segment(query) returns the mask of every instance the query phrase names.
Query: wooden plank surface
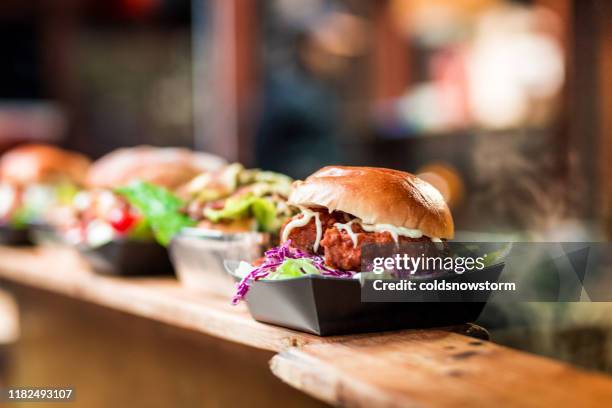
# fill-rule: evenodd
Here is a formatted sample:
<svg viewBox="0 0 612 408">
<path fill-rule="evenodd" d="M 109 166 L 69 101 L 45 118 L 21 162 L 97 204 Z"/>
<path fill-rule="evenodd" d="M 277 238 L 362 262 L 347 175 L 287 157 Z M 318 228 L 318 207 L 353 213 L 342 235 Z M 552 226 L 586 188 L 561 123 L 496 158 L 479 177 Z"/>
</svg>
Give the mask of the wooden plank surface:
<svg viewBox="0 0 612 408">
<path fill-rule="evenodd" d="M 75 390 L 76 400 L 68 403 L 28 403 L 0 404 L 2 408 L 86 408 L 259 407 L 324 408 L 329 406 L 282 382 L 269 371 L 268 362 L 275 352 L 262 350 L 175 327 L 171 325 L 125 313 L 118 313 L 112 309 L 23 285 L 8 284 L 19 303 L 21 328 L 19 341 L 6 348 L 0 347 L 0 356 L 9 357 L 3 368 L 0 364 L 0 386 L 17 385 L 68 385 Z"/>
<path fill-rule="evenodd" d="M 46 290 L 151 319 L 261 349 L 280 352 L 270 362 L 274 374 L 292 386 L 322 400 L 338 405 L 361 407 L 379 406 L 436 407 L 491 406 L 523 407 L 606 406 L 612 399 L 612 379 L 608 376 L 586 372 L 552 360 L 513 350 L 455 332 L 482 335 L 477 329 L 455 328 L 416 330 L 324 338 L 255 322 L 243 306 L 230 306 L 229 297 L 206 295 L 188 291 L 172 278 L 117 278 L 93 274 L 76 253 L 70 250 L 54 248 L 21 249 L 0 247 L 0 278 Z"/>
<path fill-rule="evenodd" d="M 327 343 L 347 340 L 348 336 L 321 337 L 257 322 L 249 314 L 244 303 L 233 307 L 230 302 L 230 293 L 225 296 L 209 293 L 198 293 L 187 290 L 173 277 L 124 278 L 98 275 L 92 272 L 89 267 L 74 250 L 62 247 L 14 248 L 0 246 L 0 278 L 54 292 L 183 328 L 189 329 L 261 349 L 275 351 L 311 343 Z M 453 330 L 477 337 L 483 335 L 478 326 L 463 325 L 452 328 L 439 329 L 443 331 Z"/>
<path fill-rule="evenodd" d="M 604 407 L 612 404 L 612 377 L 583 371 L 562 363 L 453 333 L 434 332 L 422 330 L 383 337 L 351 339 L 345 342 L 333 344 L 311 344 L 283 351 L 271 359 L 271 369 L 280 378 L 289 384 L 313 396 L 333 404 L 352 407 Z"/>
<path fill-rule="evenodd" d="M 197 331 L 261 349 L 276 351 L 292 346 L 297 346 L 311 342 L 333 341 L 333 338 L 325 339 L 312 335 L 259 323 L 251 318 L 244 304 L 232 307 L 229 297 L 191 292 L 182 287 L 176 279 L 168 277 L 142 278 L 126 278 L 103 276 L 92 273 L 90 269 L 74 251 L 60 247 L 16 248 L 0 247 L 0 277 L 12 281 L 61 294 L 176 326 Z"/>
</svg>

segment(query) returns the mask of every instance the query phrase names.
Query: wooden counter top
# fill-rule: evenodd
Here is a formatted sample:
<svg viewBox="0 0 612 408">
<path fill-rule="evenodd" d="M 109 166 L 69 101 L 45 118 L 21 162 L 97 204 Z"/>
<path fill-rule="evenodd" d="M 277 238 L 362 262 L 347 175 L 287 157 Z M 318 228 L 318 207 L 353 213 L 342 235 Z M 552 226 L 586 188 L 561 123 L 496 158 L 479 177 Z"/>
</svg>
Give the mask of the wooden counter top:
<svg viewBox="0 0 612 408">
<path fill-rule="evenodd" d="M 607 376 L 579 370 L 566 364 L 454 333 L 415 331 L 378 337 L 351 339 L 337 344 L 311 344 L 286 350 L 273 357 L 271 367 L 273 373 L 291 385 L 315 397 L 336 405 L 359 407 L 539 407 L 544 408 L 577 407 L 606 407 L 612 400 L 612 379 Z"/>
<path fill-rule="evenodd" d="M 143 317 L 265 350 L 280 351 L 293 346 L 300 346 L 311 343 L 330 343 L 347 340 L 348 336 L 322 337 L 257 322 L 249 314 L 245 304 L 231 305 L 230 294 L 224 297 L 217 294 L 193 292 L 186 289 L 174 277 L 117 277 L 95 274 L 75 251 L 61 247 L 11 248 L 0 246 L 0 278 L 50 291 Z M 470 324 L 444 330 L 475 331 Z"/>
<path fill-rule="evenodd" d="M 229 295 L 225 297 L 188 291 L 173 277 L 134 277 L 126 278 L 96 275 L 74 251 L 60 247 L 18 248 L 0 247 L 0 278 L 50 291 L 136 315 L 262 349 L 274 351 L 282 350 L 290 346 L 297 346 L 312 342 L 333 341 L 333 338 L 325 339 L 316 336 L 259 323 L 251 318 L 244 304 L 232 307 Z"/>
<path fill-rule="evenodd" d="M 252 319 L 243 305 L 231 306 L 229 297 L 215 296 L 187 291 L 174 278 L 118 278 L 93 274 L 76 253 L 70 250 L 57 248 L 0 248 L 0 278 L 53 292 L 256 348 L 279 352 L 270 362 L 273 373 L 289 384 L 324 401 L 343 406 L 379 406 L 452 407 L 479 406 L 523 407 L 604 406 L 612 400 L 612 377 L 580 370 L 563 363 L 517 351 L 457 333 L 450 329 L 408 330 L 397 332 L 351 336 L 321 337 L 259 323 Z"/>
</svg>

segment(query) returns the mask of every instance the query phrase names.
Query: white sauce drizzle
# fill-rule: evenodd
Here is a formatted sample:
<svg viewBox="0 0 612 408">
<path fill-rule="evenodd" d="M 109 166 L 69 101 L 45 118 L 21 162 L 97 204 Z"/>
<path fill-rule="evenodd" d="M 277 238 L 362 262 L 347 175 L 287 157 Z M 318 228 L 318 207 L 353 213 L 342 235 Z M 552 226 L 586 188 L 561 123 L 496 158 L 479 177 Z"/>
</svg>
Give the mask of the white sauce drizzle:
<svg viewBox="0 0 612 408">
<path fill-rule="evenodd" d="M 398 242 L 398 236 L 405 236 L 409 238 L 421 238 L 423 235 L 422 231 L 418 229 L 411 229 L 403 227 L 398 227 L 388 224 L 361 224 L 362 228 L 367 232 L 387 232 L 391 234 L 393 238 L 396 243 Z"/>
<path fill-rule="evenodd" d="M 337 229 L 341 231 L 342 230 L 346 231 L 353 243 L 354 248 L 356 248 L 358 243 L 358 240 L 357 235 L 352 229 L 352 224 L 358 220 L 354 219 L 347 223 L 335 223 L 334 225 Z"/>
<path fill-rule="evenodd" d="M 363 223 L 358 219 L 354 219 L 346 223 L 335 223 L 334 226 L 340 231 L 344 230 L 349 236 L 353 243 L 355 249 L 358 244 L 358 234 L 352 230 L 352 223 L 358 223 L 365 232 L 388 232 L 392 237 L 397 245 L 399 236 L 402 236 L 415 239 L 423 237 L 423 232 L 418 229 L 413 229 L 402 227 L 398 227 L 388 224 L 367 224 Z M 303 216 L 290 221 L 284 228 L 282 236 L 282 242 L 286 241 L 291 231 L 295 228 L 299 228 L 303 227 L 309 223 L 313 216 L 315 217 L 316 231 L 316 238 L 313 247 L 315 253 L 318 249 L 322 235 L 322 228 L 319 213 L 300 207 Z M 443 241 L 440 238 L 432 237 L 430 241 L 438 243 Z"/>
<path fill-rule="evenodd" d="M 316 237 L 315 241 L 313 245 L 313 249 L 315 252 L 318 250 L 322 236 L 322 227 L 318 212 L 315 212 L 305 208 L 300 208 L 303 216 L 301 218 L 297 218 L 289 222 L 284 228 L 281 240 L 283 243 L 287 240 L 290 233 L 294 228 L 300 228 L 305 226 L 309 223 L 312 218 L 315 217 L 316 233 Z"/>
<path fill-rule="evenodd" d="M 322 236 L 322 227 L 318 211 L 314 213 L 315 218 L 316 230 L 316 237 L 315 242 L 313 245 L 313 249 L 315 253 L 316 253 L 319 247 Z"/>
<path fill-rule="evenodd" d="M 420 238 L 424 236 L 423 232 L 418 229 L 411 229 L 403 227 L 398 227 L 388 224 L 363 224 L 359 219 L 354 219 L 347 224 L 335 223 L 334 226 L 340 230 L 346 231 L 351 239 L 356 248 L 358 241 L 358 234 L 353 232 L 352 229 L 351 224 L 355 222 L 361 225 L 362 229 L 367 232 L 388 232 L 397 244 L 399 236 L 404 236 L 410 238 Z M 441 238 L 432 237 L 434 238 L 430 238 L 432 242 L 442 242 Z"/>
</svg>

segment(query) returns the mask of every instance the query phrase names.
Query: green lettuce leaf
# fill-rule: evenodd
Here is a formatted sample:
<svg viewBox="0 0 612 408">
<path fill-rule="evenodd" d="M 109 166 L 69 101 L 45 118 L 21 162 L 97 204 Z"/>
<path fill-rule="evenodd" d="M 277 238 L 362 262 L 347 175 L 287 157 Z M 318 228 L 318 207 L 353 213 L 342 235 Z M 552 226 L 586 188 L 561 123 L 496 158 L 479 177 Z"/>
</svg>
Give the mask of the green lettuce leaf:
<svg viewBox="0 0 612 408">
<path fill-rule="evenodd" d="M 154 234 L 153 230 L 147 218 L 140 218 L 137 222 L 133 227 L 131 227 L 127 234 L 127 237 L 132 240 L 139 241 L 146 241 L 150 242 L 156 238 Z"/>
<path fill-rule="evenodd" d="M 56 198 L 57 202 L 61 205 L 68 205 L 72 203 L 75 196 L 79 193 L 79 188 L 75 185 L 71 183 L 67 182 L 63 182 L 58 184 L 55 189 Z"/>
<path fill-rule="evenodd" d="M 180 199 L 164 188 L 145 182 L 135 182 L 127 186 L 115 189 L 115 192 L 123 197 L 142 214 L 150 226 L 157 241 L 164 246 L 168 245 L 172 238 L 182 229 L 186 227 L 192 226 L 196 223 L 180 212 L 183 203 Z"/>
<path fill-rule="evenodd" d="M 219 222 L 223 220 L 237 220 L 247 218 L 252 216 L 257 220 L 258 230 L 266 232 L 273 232 L 279 226 L 279 222 L 277 218 L 276 209 L 273 203 L 268 199 L 255 196 L 251 194 L 247 194 L 240 197 L 230 198 L 226 200 L 224 208 L 217 210 L 206 208 L 203 215 L 212 222 Z"/>
<path fill-rule="evenodd" d="M 14 213 L 10 216 L 9 223 L 10 226 L 16 229 L 25 229 L 27 226 L 29 224 L 35 220 L 37 216 L 37 214 L 29 208 L 25 207 L 26 206 L 21 206 L 13 212 Z"/>
<path fill-rule="evenodd" d="M 313 265 L 309 259 L 287 259 L 273 272 L 268 275 L 265 279 L 274 280 L 289 279 L 314 274 L 320 274 L 320 271 Z"/>
<path fill-rule="evenodd" d="M 280 228 L 280 223 L 278 219 L 275 206 L 273 202 L 264 198 L 255 198 L 251 205 L 251 209 L 261 231 L 272 232 Z"/>
<path fill-rule="evenodd" d="M 204 216 L 213 222 L 218 222 L 222 220 L 236 220 L 248 217 L 249 215 L 249 211 L 255 197 L 251 195 L 245 195 L 245 196 L 227 199 L 223 208 L 216 210 L 207 207 L 204 211 Z"/>
</svg>

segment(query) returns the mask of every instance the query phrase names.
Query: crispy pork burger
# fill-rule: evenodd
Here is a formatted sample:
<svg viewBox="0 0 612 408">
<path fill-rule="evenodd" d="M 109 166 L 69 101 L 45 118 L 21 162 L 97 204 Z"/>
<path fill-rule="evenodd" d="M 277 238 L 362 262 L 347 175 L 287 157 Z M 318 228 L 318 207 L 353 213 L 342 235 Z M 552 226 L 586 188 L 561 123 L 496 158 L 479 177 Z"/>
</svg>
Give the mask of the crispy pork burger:
<svg viewBox="0 0 612 408">
<path fill-rule="evenodd" d="M 440 193 L 430 184 L 408 173 L 382 168 L 329 166 L 320 170 L 305 180 L 296 182 L 288 203 L 302 209 L 300 213 L 283 227 L 282 242 L 291 240 L 291 246 L 306 252 L 324 255 L 327 265 L 342 270 L 360 270 L 361 248 L 364 244 L 376 243 L 381 244 L 393 242 L 400 243 L 424 240 L 438 241 L 454 237 L 454 229 L 452 216 Z"/>
<path fill-rule="evenodd" d="M 295 181 L 288 202 L 300 211 L 284 225 L 281 231 L 281 246 L 267 251 L 265 257 L 255 266 L 242 263 L 236 272 L 243 277 L 233 302 L 241 300 L 248 290 L 250 281 L 261 279 L 281 279 L 313 274 L 349 277 L 361 270 L 361 248 L 367 244 L 403 243 L 423 241 L 441 242 L 454 236 L 454 226 L 452 216 L 442 196 L 433 186 L 411 174 L 391 169 L 367 167 L 330 166 L 321 169 L 303 181 Z"/>
<path fill-rule="evenodd" d="M 42 222 L 49 212 L 54 206 L 68 203 L 82 186 L 90 163 L 89 159 L 78 153 L 65 150 L 50 145 L 36 144 L 28 144 L 13 149 L 4 154 L 0 160 L 0 224 L 21 227 L 33 222 Z"/>
<path fill-rule="evenodd" d="M 57 217 L 57 228 L 68 243 L 90 247 L 97 247 L 119 238 L 150 241 L 156 239 L 163 244 L 167 244 L 175 232 L 189 222 L 179 212 L 182 202 L 173 193 L 176 188 L 203 172 L 212 171 L 224 166 L 225 161 L 217 156 L 181 148 L 160 148 L 149 146 L 137 146 L 137 147 L 118 149 L 104 156 L 94 163 L 85 177 L 88 189 L 79 193 L 74 199 L 69 211 L 63 217 Z"/>
</svg>

